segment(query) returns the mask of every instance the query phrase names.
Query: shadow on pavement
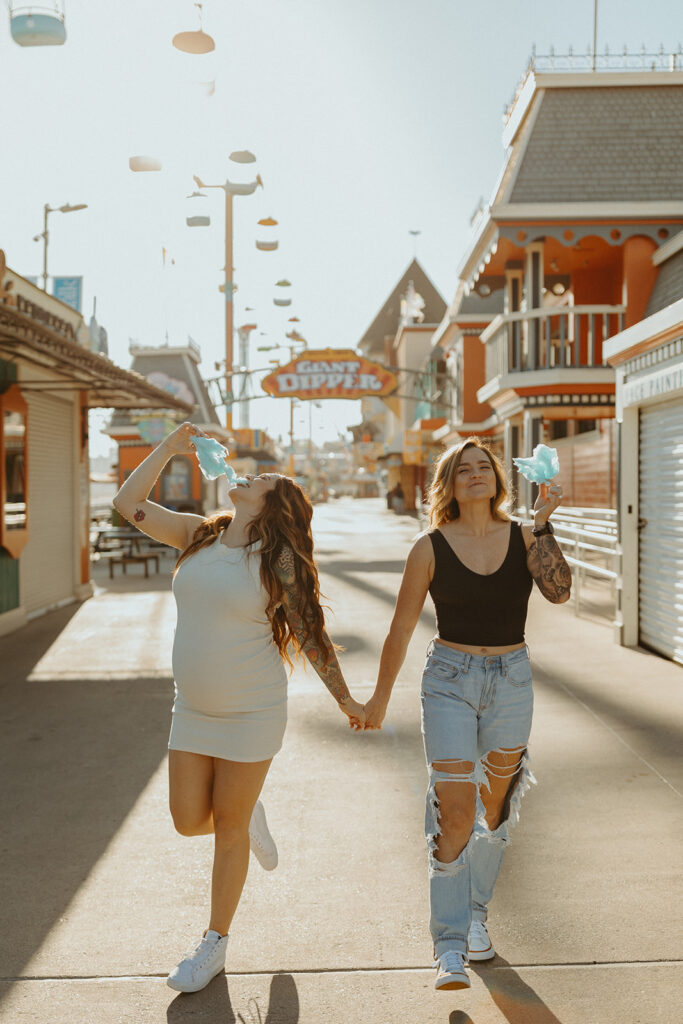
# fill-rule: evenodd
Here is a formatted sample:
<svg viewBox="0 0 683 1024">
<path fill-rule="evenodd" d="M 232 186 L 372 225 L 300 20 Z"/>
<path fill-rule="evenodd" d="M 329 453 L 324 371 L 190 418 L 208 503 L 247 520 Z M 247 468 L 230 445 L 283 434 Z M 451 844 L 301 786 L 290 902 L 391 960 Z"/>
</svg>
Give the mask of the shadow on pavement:
<svg viewBox="0 0 683 1024">
<path fill-rule="evenodd" d="M 457 1010 L 450 1013 L 448 1024 L 474 1024 L 472 1018 L 466 1013 L 463 1011 Z"/>
<path fill-rule="evenodd" d="M 189 1021 L 210 1024 L 298 1024 L 300 1017 L 300 1007 L 298 993 L 294 979 L 291 974 L 278 974 L 271 977 L 269 995 L 251 997 L 244 1006 L 234 1008 L 230 996 L 227 976 L 222 974 L 201 991 L 194 994 L 181 994 L 172 1001 L 167 1010 L 167 1024 L 182 1024 Z M 267 980 L 263 977 L 264 986 Z"/>
<path fill-rule="evenodd" d="M 15 632 L 0 638 L 0 665 L 2 665 L 2 684 L 1 693 L 5 686 L 27 678 L 36 664 L 40 661 L 82 606 L 75 602 L 48 614 L 41 616 Z"/>
<path fill-rule="evenodd" d="M 652 757 L 665 754 L 675 759 L 681 743 L 681 730 L 674 715 L 664 721 L 661 713 L 647 708 L 642 700 L 628 702 L 628 695 L 623 690 L 613 695 L 606 689 L 578 679 L 575 674 L 567 679 L 560 671 L 552 675 L 538 666 L 532 653 L 532 664 L 535 685 L 561 692 L 584 703 L 593 713 L 602 717 L 609 724 L 610 720 L 618 722 L 621 726 L 638 735 L 638 744 L 647 750 Z M 650 666 L 645 666 L 643 676 Z"/>
<path fill-rule="evenodd" d="M 88 679 L 26 683 L 23 679 L 2 687 L 3 714 L 0 720 L 0 773 L 12 783 L 0 789 L 0 817 L 12 827 L 6 830 L 0 888 L 4 932 L 13 940 L 2 944 L 0 975 L 6 978 L 19 978 L 106 850 L 166 755 L 173 682 L 138 678 L 105 682 Z M 53 616 L 48 632 L 57 633 L 64 624 L 62 613 Z M 31 643 L 31 656 L 26 663 L 36 660 L 38 649 Z M 20 631 L 13 635 L 15 649 L 20 649 Z M 83 961 L 83 974 L 88 970 L 87 953 Z"/>
<path fill-rule="evenodd" d="M 471 963 L 470 967 L 478 976 L 487 988 L 492 999 L 509 1024 L 563 1024 L 530 986 L 526 983 L 504 958 L 497 954 L 494 967 L 479 967 Z"/>
<path fill-rule="evenodd" d="M 340 563 L 334 562 L 320 564 L 321 574 L 333 576 L 354 588 L 363 591 L 384 602 L 393 608 L 395 604 L 399 586 L 398 582 L 389 590 L 370 583 L 368 580 L 359 578 L 357 567 L 354 572 L 349 571 L 354 563 L 344 562 Z M 434 613 L 432 608 L 425 608 L 420 615 L 420 621 L 433 631 L 434 627 Z M 400 563 L 400 569 L 396 572 L 402 572 L 404 563 Z M 386 629 L 388 630 L 390 619 L 386 619 Z M 395 571 L 393 570 L 381 570 L 385 571 Z"/>
</svg>

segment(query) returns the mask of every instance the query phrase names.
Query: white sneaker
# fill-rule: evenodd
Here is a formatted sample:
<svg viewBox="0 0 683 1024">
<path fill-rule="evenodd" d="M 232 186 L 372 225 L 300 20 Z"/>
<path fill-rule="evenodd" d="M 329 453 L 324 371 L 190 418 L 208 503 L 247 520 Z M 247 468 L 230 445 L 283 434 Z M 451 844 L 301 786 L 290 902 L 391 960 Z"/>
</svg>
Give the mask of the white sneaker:
<svg viewBox="0 0 683 1024">
<path fill-rule="evenodd" d="M 228 935 L 222 936 L 217 931 L 208 930 L 198 945 L 172 970 L 167 979 L 167 985 L 176 991 L 185 992 L 196 992 L 202 989 L 218 974 L 224 969 L 227 949 Z"/>
<path fill-rule="evenodd" d="M 434 960 L 434 964 L 437 968 L 437 976 L 435 980 L 435 989 L 440 990 L 457 990 L 471 987 L 471 983 L 466 971 L 466 964 L 465 955 L 457 950 L 447 950 Z"/>
<path fill-rule="evenodd" d="M 469 960 L 476 961 L 484 961 L 495 957 L 495 950 L 493 946 L 484 921 L 476 920 L 472 920 L 468 934 L 468 948 L 467 955 Z"/>
<path fill-rule="evenodd" d="M 276 845 L 269 831 L 262 802 L 258 800 L 255 804 L 249 826 L 250 848 L 263 868 L 267 870 L 272 870 L 278 865 L 278 853 Z"/>
</svg>

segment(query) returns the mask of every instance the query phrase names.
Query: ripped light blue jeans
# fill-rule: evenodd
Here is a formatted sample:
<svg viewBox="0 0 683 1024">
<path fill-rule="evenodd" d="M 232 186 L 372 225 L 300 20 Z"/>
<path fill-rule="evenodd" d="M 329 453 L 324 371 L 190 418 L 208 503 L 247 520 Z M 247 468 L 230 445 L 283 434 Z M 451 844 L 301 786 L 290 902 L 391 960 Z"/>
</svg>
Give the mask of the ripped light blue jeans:
<svg viewBox="0 0 683 1024">
<path fill-rule="evenodd" d="M 427 836 L 430 897 L 430 927 L 436 957 L 449 948 L 467 952 L 467 936 L 472 918 L 484 921 L 512 826 L 517 823 L 522 796 L 535 780 L 529 769 L 527 745 L 531 727 L 533 700 L 531 669 L 527 647 L 497 656 L 471 655 L 433 641 L 428 646 L 421 687 L 422 728 L 429 778 L 426 806 L 425 831 Z M 468 781 L 476 786 L 476 809 L 472 835 L 456 860 L 446 864 L 435 857 L 441 832 L 436 784 Z M 505 820 L 493 831 L 489 830 L 481 797 L 481 786 L 490 788 L 489 777 L 510 778 Z M 504 769 L 491 762 L 491 756 L 501 750 L 516 763 Z M 451 761 L 454 771 L 435 770 L 433 765 Z M 472 765 L 472 770 L 457 772 L 461 762 Z"/>
</svg>

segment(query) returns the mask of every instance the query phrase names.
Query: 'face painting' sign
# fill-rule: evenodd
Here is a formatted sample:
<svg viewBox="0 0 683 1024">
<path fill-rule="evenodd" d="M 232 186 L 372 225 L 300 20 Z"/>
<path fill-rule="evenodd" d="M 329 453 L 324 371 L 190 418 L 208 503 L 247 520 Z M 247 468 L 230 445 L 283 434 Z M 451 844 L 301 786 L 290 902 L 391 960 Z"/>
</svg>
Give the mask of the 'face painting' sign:
<svg viewBox="0 0 683 1024">
<path fill-rule="evenodd" d="M 262 387 L 270 395 L 277 397 L 296 397 L 300 399 L 357 399 L 364 396 L 384 397 L 397 389 L 397 379 L 392 373 L 381 366 L 355 354 L 352 350 L 327 350 L 308 351 L 302 356 L 277 369 L 262 381 Z"/>
</svg>

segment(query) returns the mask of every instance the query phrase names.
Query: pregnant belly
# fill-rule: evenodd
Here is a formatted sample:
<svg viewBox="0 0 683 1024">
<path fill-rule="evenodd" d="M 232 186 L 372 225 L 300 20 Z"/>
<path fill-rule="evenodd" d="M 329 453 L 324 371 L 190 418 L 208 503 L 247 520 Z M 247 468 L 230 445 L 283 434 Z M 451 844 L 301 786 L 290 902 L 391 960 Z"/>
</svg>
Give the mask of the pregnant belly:
<svg viewBox="0 0 683 1024">
<path fill-rule="evenodd" d="M 241 646 L 233 652 L 232 659 L 224 650 L 197 649 L 195 645 L 189 648 L 178 641 L 177 635 L 173 653 L 173 667 L 176 690 L 181 703 L 188 707 L 206 714 L 216 715 L 274 707 L 286 701 L 287 676 L 280 657 L 274 644 L 255 643 Z"/>
</svg>

